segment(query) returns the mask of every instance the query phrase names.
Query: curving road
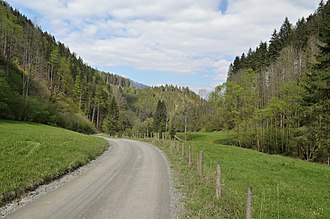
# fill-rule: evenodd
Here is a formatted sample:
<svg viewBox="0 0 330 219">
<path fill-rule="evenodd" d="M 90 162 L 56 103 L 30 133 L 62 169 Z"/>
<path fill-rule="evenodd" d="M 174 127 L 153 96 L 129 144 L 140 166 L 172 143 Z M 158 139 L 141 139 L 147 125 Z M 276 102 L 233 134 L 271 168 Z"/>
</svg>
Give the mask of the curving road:
<svg viewBox="0 0 330 219">
<path fill-rule="evenodd" d="M 135 141 L 119 139 L 113 140 L 109 139 L 112 149 L 107 158 L 103 160 L 99 163 L 74 180 L 51 192 L 31 203 L 7 216 L 6 218 L 25 219 L 50 218 L 63 218 L 67 219 L 74 218 L 150 218 L 169 218 L 173 217 L 173 213 L 171 209 L 171 197 L 168 169 L 168 163 L 157 148 L 149 144 Z"/>
</svg>

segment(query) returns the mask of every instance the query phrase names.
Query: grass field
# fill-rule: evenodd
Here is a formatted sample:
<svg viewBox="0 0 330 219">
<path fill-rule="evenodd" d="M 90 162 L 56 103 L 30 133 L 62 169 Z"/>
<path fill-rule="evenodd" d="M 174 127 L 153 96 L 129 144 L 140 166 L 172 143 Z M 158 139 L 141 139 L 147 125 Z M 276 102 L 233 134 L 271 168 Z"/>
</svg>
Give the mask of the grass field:
<svg viewBox="0 0 330 219">
<path fill-rule="evenodd" d="M 196 174 L 196 165 L 190 168 L 180 160 L 180 153 L 174 154 L 173 150 L 163 148 L 171 156 L 172 164 L 180 172 L 181 184 L 182 189 L 185 193 L 185 206 L 187 210 L 186 215 L 194 216 L 198 218 L 245 218 L 246 187 L 253 186 L 253 218 L 330 218 L 330 167 L 323 165 L 285 157 L 269 155 L 246 149 L 218 144 L 213 142 L 223 142 L 230 141 L 231 136 L 225 133 L 194 133 L 189 135 L 190 140 L 186 142 L 185 146 L 192 145 L 194 149 L 194 163 L 196 162 L 198 150 L 203 149 L 204 153 L 204 176 L 201 180 Z M 223 193 L 222 199 L 219 201 L 215 199 L 215 169 L 217 163 L 221 164 L 222 173 Z"/>
<path fill-rule="evenodd" d="M 86 163 L 100 154 L 105 150 L 108 144 L 106 140 L 97 137 L 85 135 L 59 128 L 39 124 L 7 121 L 0 121 L 0 206 L 30 190 L 41 184 L 48 182 Z"/>
</svg>

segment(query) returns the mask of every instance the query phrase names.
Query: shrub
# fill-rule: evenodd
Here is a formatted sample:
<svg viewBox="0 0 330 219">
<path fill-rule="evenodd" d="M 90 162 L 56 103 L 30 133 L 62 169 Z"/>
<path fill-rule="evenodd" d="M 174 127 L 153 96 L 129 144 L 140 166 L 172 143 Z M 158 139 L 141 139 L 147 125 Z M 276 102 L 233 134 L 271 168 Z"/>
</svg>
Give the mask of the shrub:
<svg viewBox="0 0 330 219">
<path fill-rule="evenodd" d="M 75 131 L 82 132 L 80 133 L 92 134 L 96 132 L 96 131 L 92 123 L 86 118 L 82 115 L 78 113 L 69 112 L 67 113 L 60 113 L 60 116 L 58 125 L 65 128 Z"/>
</svg>

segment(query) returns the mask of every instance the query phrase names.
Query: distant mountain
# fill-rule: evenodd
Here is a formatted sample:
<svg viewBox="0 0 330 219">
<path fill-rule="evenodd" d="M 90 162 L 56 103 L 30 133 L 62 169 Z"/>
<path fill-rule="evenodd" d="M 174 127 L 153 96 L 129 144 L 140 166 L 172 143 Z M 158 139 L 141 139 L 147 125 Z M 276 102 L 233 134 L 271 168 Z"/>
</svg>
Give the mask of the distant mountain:
<svg viewBox="0 0 330 219">
<path fill-rule="evenodd" d="M 133 85 L 134 88 L 141 89 L 145 89 L 150 87 L 150 86 L 140 83 L 134 81 L 130 79 L 128 79 L 132 87 Z"/>
</svg>

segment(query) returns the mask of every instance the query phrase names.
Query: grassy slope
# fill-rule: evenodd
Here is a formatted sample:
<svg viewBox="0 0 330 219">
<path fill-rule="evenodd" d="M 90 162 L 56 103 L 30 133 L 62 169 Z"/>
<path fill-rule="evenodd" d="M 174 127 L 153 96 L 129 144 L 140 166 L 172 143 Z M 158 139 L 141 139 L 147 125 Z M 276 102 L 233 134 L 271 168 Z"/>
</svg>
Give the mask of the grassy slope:
<svg viewBox="0 0 330 219">
<path fill-rule="evenodd" d="M 104 151 L 108 144 L 106 140 L 97 137 L 85 135 L 59 128 L 39 124 L 18 122 L 4 121 L 0 121 L 0 205 L 20 195 L 26 191 L 34 188 L 38 185 L 49 181 L 91 160 Z"/>
<path fill-rule="evenodd" d="M 231 138 L 224 133 L 198 133 L 190 135 L 191 139 L 187 144 L 195 146 L 194 147 L 196 157 L 198 149 L 204 149 L 204 165 L 206 176 L 201 180 L 194 179 L 195 183 L 189 178 L 197 178 L 191 176 L 192 174 L 187 172 L 186 168 L 181 167 L 181 171 L 184 177 L 185 191 L 188 192 L 186 200 L 186 207 L 191 211 L 193 215 L 212 217 L 219 216 L 233 218 L 244 218 L 245 200 L 245 191 L 248 186 L 253 186 L 253 198 L 254 218 L 330 218 L 330 168 L 327 166 L 284 157 L 269 155 L 246 149 L 229 146 L 214 144 L 214 141 Z M 214 177 L 215 167 L 218 162 L 222 167 L 222 180 L 224 184 L 223 193 L 223 197 L 221 201 L 214 200 Z M 214 211 L 223 211 L 222 215 Z"/>
</svg>

